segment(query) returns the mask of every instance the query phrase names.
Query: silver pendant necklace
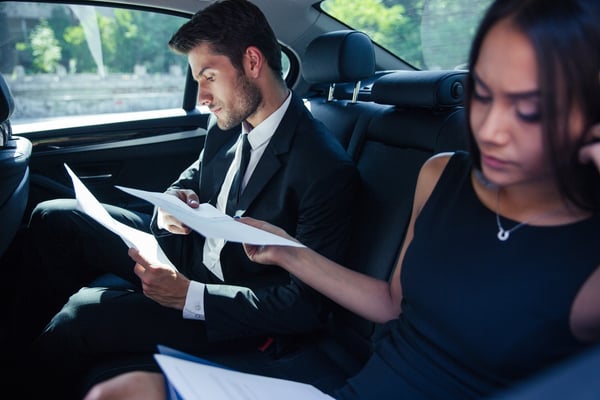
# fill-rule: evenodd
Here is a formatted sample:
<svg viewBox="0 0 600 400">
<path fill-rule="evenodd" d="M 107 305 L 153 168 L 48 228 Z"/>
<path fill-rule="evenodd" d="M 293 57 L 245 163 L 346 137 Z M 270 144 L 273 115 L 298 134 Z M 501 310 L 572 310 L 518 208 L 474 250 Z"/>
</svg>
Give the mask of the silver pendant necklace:
<svg viewBox="0 0 600 400">
<path fill-rule="evenodd" d="M 511 233 L 528 223 L 527 221 L 520 223 L 508 230 L 505 230 L 502 226 L 500 220 L 499 214 L 500 213 L 496 212 L 496 220 L 498 229 L 497 238 L 501 241 L 507 241 L 509 238 Z"/>
<path fill-rule="evenodd" d="M 498 230 L 497 236 L 498 240 L 503 241 L 507 241 L 509 238 L 511 233 L 528 223 L 528 221 L 522 222 L 507 230 L 504 229 L 500 221 L 499 210 L 499 199 L 500 189 L 497 190 L 496 219 Z"/>
<path fill-rule="evenodd" d="M 496 221 L 498 229 L 497 236 L 498 240 L 505 242 L 510 238 L 510 234 L 520 228 L 530 223 L 533 219 L 522 222 L 507 230 L 503 227 L 500 221 L 500 212 L 499 208 L 500 204 L 500 190 L 498 187 L 497 191 L 496 206 Z M 539 215 L 534 219 L 536 219 L 556 213 L 563 208 L 561 206 L 560 208 L 543 213 Z"/>
</svg>

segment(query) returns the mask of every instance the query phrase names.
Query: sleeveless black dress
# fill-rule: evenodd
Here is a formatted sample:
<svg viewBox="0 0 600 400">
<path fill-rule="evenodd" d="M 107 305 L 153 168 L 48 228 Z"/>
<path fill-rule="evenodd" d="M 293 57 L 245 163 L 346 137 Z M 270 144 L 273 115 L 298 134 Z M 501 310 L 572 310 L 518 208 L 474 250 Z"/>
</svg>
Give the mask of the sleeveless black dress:
<svg viewBox="0 0 600 400">
<path fill-rule="evenodd" d="M 334 395 L 339 399 L 472 399 L 485 397 L 587 347 L 572 336 L 569 327 L 570 308 L 582 284 L 600 264 L 600 215 L 595 215 L 585 220 L 567 225 L 547 227 L 524 226 L 514 231 L 505 243 L 497 239 L 496 212 L 485 207 L 476 196 L 470 179 L 471 161 L 467 153 L 460 152 L 452 156 L 437 185 L 416 221 L 414 238 L 405 256 L 401 276 L 403 295 L 402 313 L 399 319 L 387 323 L 388 334 L 381 340 L 375 353 L 363 369 Z M 507 230 L 519 223 L 502 217 L 502 224 Z"/>
</svg>

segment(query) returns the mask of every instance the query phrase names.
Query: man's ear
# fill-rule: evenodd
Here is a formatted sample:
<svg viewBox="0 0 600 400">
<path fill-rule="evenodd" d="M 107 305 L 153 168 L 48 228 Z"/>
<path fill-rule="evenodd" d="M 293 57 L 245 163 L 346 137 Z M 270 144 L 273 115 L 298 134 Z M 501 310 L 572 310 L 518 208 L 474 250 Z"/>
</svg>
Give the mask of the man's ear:
<svg viewBox="0 0 600 400">
<path fill-rule="evenodd" d="M 245 72 L 248 77 L 255 78 L 259 78 L 264 62 L 264 57 L 261 51 L 257 47 L 253 46 L 249 46 L 244 53 L 243 62 Z"/>
</svg>

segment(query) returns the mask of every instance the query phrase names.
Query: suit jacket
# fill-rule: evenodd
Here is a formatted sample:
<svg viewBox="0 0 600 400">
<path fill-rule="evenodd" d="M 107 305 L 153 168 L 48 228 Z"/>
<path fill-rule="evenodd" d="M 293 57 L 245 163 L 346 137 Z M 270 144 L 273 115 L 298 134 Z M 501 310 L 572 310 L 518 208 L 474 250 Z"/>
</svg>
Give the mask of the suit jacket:
<svg viewBox="0 0 600 400">
<path fill-rule="evenodd" d="M 336 261 L 343 262 L 349 240 L 353 206 L 359 185 L 358 171 L 346 151 L 324 125 L 312 117 L 300 98 L 293 94 L 290 105 L 264 152 L 239 200 L 239 209 L 246 209 L 244 215 L 268 221 L 282 228 L 307 246 Z M 174 235 L 158 229 L 154 218 L 152 229 L 164 251 L 181 272 L 191 279 L 206 283 L 205 298 L 205 317 L 208 340 L 220 340 L 263 335 L 286 335 L 313 331 L 321 326 L 329 312 L 328 301 L 280 267 L 253 263 L 248 259 L 240 243 L 226 243 L 220 255 L 224 283 L 202 264 L 204 237 L 194 232 L 189 235 Z M 185 171 L 171 187 L 191 189 L 197 192 L 200 201 L 214 204 L 234 154 L 235 144 L 242 127 L 224 131 L 215 126 L 209 129 L 200 158 Z"/>
</svg>

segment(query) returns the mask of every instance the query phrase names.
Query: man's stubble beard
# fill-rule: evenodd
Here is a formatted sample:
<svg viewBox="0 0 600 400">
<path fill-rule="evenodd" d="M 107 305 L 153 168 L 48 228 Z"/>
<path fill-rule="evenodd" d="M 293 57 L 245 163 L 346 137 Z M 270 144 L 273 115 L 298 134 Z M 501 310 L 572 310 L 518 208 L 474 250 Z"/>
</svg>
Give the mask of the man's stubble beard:
<svg viewBox="0 0 600 400">
<path fill-rule="evenodd" d="M 259 88 L 251 81 L 241 73 L 238 76 L 236 88 L 237 87 L 239 93 L 236 97 L 236 100 L 232 109 L 227 111 L 227 114 L 220 118 L 217 118 L 217 124 L 220 129 L 227 130 L 232 128 L 240 124 L 250 116 L 256 112 L 260 104 L 263 100 L 262 94 Z"/>
</svg>

